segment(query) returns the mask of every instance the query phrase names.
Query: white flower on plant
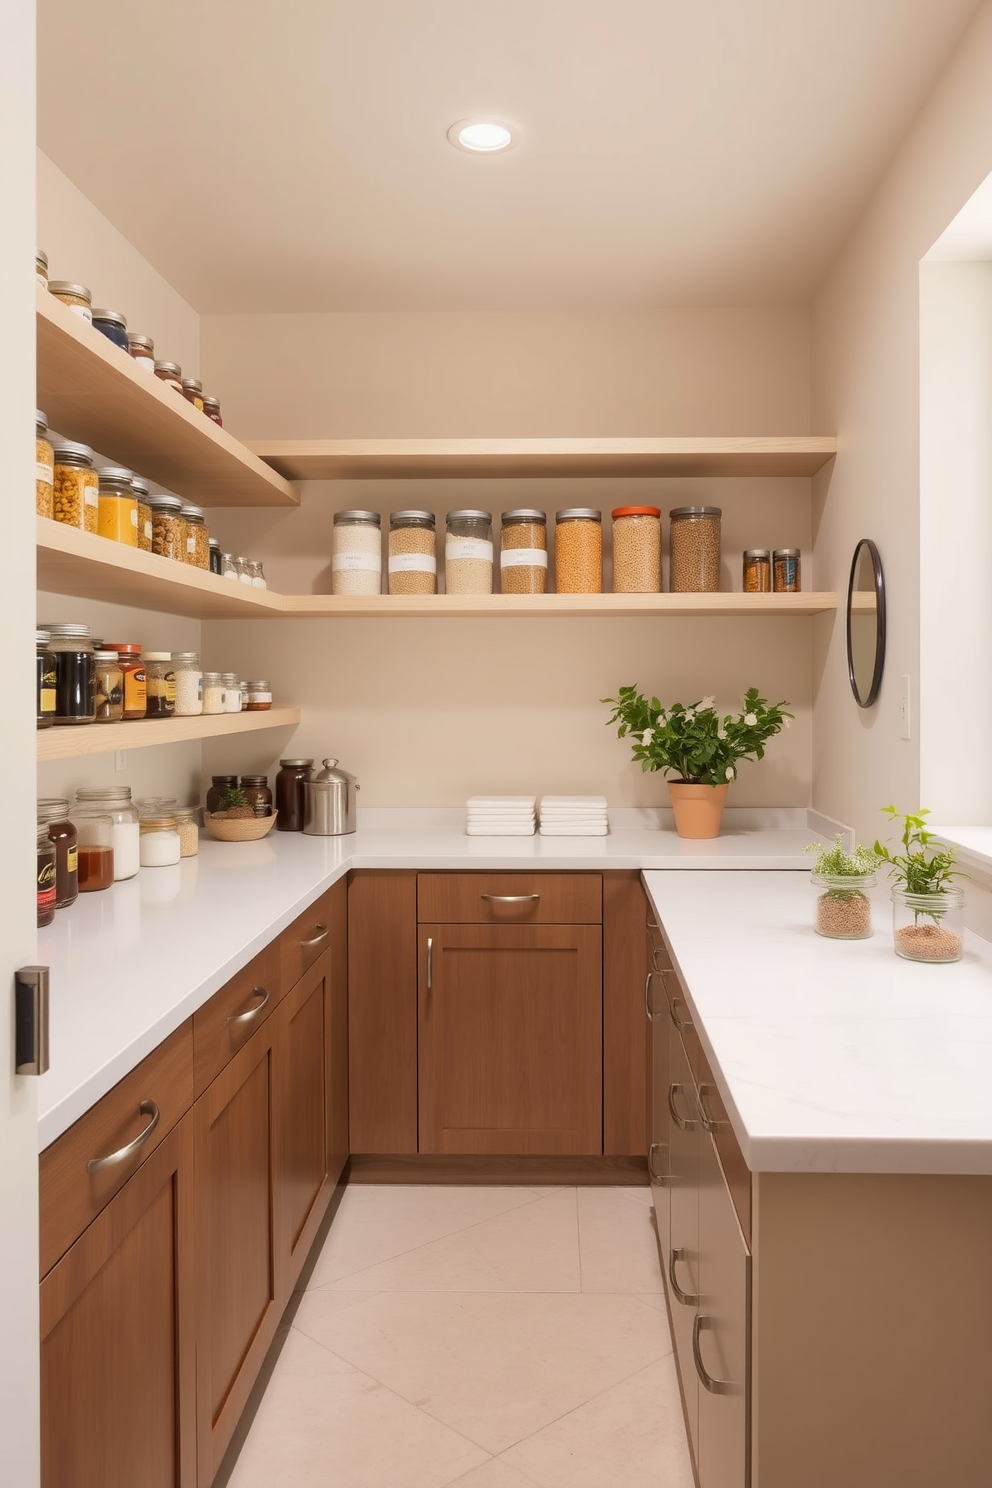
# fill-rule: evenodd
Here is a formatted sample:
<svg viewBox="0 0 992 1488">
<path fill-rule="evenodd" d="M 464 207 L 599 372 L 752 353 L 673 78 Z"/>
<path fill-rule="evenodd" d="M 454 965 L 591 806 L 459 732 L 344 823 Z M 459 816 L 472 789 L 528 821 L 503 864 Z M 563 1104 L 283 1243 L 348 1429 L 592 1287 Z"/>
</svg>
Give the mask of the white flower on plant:
<svg viewBox="0 0 992 1488">
<path fill-rule="evenodd" d="M 713 711 L 715 704 L 715 696 L 708 695 L 703 697 L 697 711 Z"/>
<path fill-rule="evenodd" d="M 792 721 L 788 715 L 783 715 L 783 725 L 786 730 L 790 729 Z"/>
<path fill-rule="evenodd" d="M 756 725 L 758 721 L 756 715 L 752 712 L 748 712 L 744 717 L 744 723 L 748 726 L 752 727 Z"/>
<path fill-rule="evenodd" d="M 729 781 L 734 778 L 734 770 L 732 766 L 728 766 L 726 769 L 726 779 Z"/>
<path fill-rule="evenodd" d="M 727 739 L 727 733 L 725 728 L 721 725 L 717 731 L 717 738 L 722 741 Z"/>
<path fill-rule="evenodd" d="M 642 732 L 641 741 L 644 746 L 649 746 L 654 736 L 654 729 L 649 727 Z"/>
<path fill-rule="evenodd" d="M 695 717 L 695 711 L 691 708 L 687 708 L 685 711 L 684 718 L 686 722 L 692 722 Z"/>
</svg>

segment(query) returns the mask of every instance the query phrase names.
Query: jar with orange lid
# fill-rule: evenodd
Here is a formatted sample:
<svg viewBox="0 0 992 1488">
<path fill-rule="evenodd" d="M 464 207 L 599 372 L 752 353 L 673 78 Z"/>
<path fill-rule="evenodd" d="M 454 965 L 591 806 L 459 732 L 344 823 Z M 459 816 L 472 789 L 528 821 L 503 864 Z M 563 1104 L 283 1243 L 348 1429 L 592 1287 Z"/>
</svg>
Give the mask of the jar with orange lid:
<svg viewBox="0 0 992 1488">
<path fill-rule="evenodd" d="M 628 506 L 614 509 L 612 513 L 613 563 L 613 593 L 658 593 L 661 589 L 661 510 L 650 506 Z"/>
</svg>

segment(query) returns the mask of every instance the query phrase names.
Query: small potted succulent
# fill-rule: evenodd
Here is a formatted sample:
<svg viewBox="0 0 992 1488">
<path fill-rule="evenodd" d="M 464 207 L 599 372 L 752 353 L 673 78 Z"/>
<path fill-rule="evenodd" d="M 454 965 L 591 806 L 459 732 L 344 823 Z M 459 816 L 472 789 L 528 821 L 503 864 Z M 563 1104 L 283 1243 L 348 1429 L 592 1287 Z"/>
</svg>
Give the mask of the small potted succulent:
<svg viewBox="0 0 992 1488">
<path fill-rule="evenodd" d="M 607 726 L 618 725 L 618 737 L 631 736 L 633 756 L 644 771 L 674 772 L 676 778 L 667 781 L 679 837 L 712 838 L 718 835 L 726 794 L 742 759 L 763 759 L 765 743 L 793 718 L 785 703 L 770 705 L 753 687 L 747 691 L 737 715 L 719 715 L 712 695 L 690 704 L 676 703 L 663 707 L 657 698 L 647 699 L 635 686 L 621 687 L 616 698 L 600 699 L 613 708 Z"/>
<path fill-rule="evenodd" d="M 808 844 L 803 852 L 816 852 L 817 856 L 811 876 L 811 883 L 818 891 L 815 913 L 815 928 L 817 933 L 830 938 L 852 940 L 868 938 L 873 934 L 870 891 L 875 885 L 878 859 L 874 851 L 863 845 L 856 845 L 850 853 L 843 847 L 843 835 L 838 832 L 831 847 L 818 842 Z"/>
<path fill-rule="evenodd" d="M 899 956 L 918 961 L 945 963 L 960 960 L 963 948 L 963 892 L 952 880 L 963 875 L 954 869 L 955 849 L 939 844 L 935 834 L 926 829 L 927 810 L 920 808 L 917 813 L 902 816 L 903 831 L 901 839 L 905 852 L 895 854 L 876 840 L 874 854 L 891 868 L 894 948 Z M 881 809 L 894 822 L 900 820 L 900 813 L 893 805 Z"/>
</svg>

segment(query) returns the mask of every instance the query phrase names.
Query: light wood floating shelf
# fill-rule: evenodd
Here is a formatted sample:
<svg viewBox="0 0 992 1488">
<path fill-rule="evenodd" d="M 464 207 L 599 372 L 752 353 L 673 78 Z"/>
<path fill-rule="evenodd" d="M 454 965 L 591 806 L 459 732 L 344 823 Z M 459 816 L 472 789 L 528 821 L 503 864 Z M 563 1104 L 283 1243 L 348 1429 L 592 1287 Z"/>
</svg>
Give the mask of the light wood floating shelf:
<svg viewBox="0 0 992 1488">
<path fill-rule="evenodd" d="M 432 618 L 726 616 L 804 616 L 837 610 L 838 598 L 834 592 L 808 592 L 796 594 L 752 594 L 734 593 L 684 594 L 599 594 L 495 595 L 377 596 L 353 597 L 318 595 L 285 595 L 284 616 L 298 618 L 364 618 L 423 619 Z"/>
<path fill-rule="evenodd" d="M 298 725 L 301 717 L 299 708 L 273 708 L 266 712 L 214 715 L 195 717 L 56 727 L 37 731 L 37 756 L 39 762 L 80 757 L 124 749 L 141 748 Z"/>
<path fill-rule="evenodd" d="M 247 447 L 290 480 L 506 477 L 763 476 L 811 476 L 821 469 L 838 450 L 835 437 L 761 437 L 550 439 L 472 439 L 259 441 Z"/>
<path fill-rule="evenodd" d="M 40 286 L 37 291 L 37 406 L 45 411 L 52 429 L 67 437 L 85 442 L 109 458 L 202 506 L 297 506 L 300 498 L 291 483 L 157 378 L 139 369 L 131 358 Z"/>
</svg>

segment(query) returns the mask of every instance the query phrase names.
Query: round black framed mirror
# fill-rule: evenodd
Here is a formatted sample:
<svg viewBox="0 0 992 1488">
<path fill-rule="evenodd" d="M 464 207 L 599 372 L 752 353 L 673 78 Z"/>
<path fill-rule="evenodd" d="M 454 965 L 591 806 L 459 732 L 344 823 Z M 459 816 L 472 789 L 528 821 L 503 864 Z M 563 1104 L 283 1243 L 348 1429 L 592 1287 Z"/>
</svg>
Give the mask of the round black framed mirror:
<svg viewBox="0 0 992 1488">
<path fill-rule="evenodd" d="M 847 605 L 847 650 L 849 678 L 852 690 L 859 707 L 868 708 L 876 701 L 883 673 L 886 642 L 886 614 L 883 570 L 878 548 L 871 539 L 861 539 L 856 546 L 851 568 Z"/>
</svg>

